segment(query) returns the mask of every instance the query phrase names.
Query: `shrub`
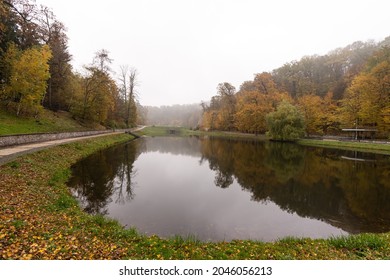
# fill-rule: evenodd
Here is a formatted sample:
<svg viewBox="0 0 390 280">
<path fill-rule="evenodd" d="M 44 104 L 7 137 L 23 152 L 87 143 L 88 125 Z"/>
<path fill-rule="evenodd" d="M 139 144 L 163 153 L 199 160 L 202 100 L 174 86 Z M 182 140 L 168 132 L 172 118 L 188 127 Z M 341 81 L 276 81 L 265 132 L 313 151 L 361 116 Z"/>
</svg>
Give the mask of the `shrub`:
<svg viewBox="0 0 390 280">
<path fill-rule="evenodd" d="M 298 139 L 304 136 L 305 132 L 304 118 L 298 109 L 293 105 L 285 101 L 283 101 L 277 108 L 277 110 L 267 115 L 266 118 L 268 130 L 268 135 L 271 139 L 281 141 L 293 141 Z"/>
</svg>

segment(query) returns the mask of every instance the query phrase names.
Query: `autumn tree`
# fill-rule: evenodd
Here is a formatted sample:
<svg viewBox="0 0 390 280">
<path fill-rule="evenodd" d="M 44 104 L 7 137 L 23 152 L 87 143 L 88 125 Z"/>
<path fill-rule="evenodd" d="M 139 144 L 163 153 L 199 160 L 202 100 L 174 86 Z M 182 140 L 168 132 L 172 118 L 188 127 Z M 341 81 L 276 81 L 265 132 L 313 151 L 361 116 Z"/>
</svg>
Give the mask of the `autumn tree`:
<svg viewBox="0 0 390 280">
<path fill-rule="evenodd" d="M 288 141 L 292 141 L 303 137 L 305 133 L 304 118 L 298 109 L 298 108 L 284 100 L 277 108 L 277 110 L 267 115 L 267 125 L 269 129 L 269 135 L 273 140 Z"/>
<path fill-rule="evenodd" d="M 17 17 L 15 12 L 9 4 L 4 1 L 0 1 L 0 88 L 4 88 L 5 84 L 9 79 L 9 64 L 5 60 L 5 55 L 9 46 L 12 44 L 17 46 L 18 39 L 17 32 L 18 27 L 17 26 Z"/>
<path fill-rule="evenodd" d="M 275 82 L 274 79 L 270 73 L 266 72 L 263 72 L 259 74 L 256 74 L 254 79 L 252 83 L 252 89 L 262 94 L 269 95 L 275 94 L 275 93 L 279 92 L 279 91 Z"/>
<path fill-rule="evenodd" d="M 5 26 L 3 18 L 6 18 L 7 13 L 6 8 L 6 6 L 4 2 L 2 0 L 0 3 L 0 14 L 1 18 L 0 23 L 0 32 L 1 32 L 0 34 L 4 34 L 3 33 L 5 29 Z"/>
<path fill-rule="evenodd" d="M 341 121 L 339 117 L 339 108 L 338 101 L 334 99 L 334 95 L 332 92 L 328 92 L 322 99 L 322 109 L 323 107 L 322 114 L 322 120 L 320 125 L 322 133 L 326 135 L 327 134 L 332 134 L 336 133 L 337 134 L 340 130 Z"/>
<path fill-rule="evenodd" d="M 136 103 L 137 93 L 136 88 L 139 84 L 138 83 L 138 74 L 137 69 L 133 68 L 130 70 L 129 79 L 129 97 L 127 106 L 127 110 L 125 118 L 126 125 L 127 127 L 134 126 L 135 126 L 137 117 L 137 107 Z"/>
<path fill-rule="evenodd" d="M 114 101 L 114 97 L 117 92 L 117 88 L 115 83 L 106 73 L 102 72 L 97 67 L 90 66 L 85 68 L 86 74 L 80 78 L 81 86 L 81 90 L 75 98 L 71 110 L 75 116 L 84 121 L 89 121 L 104 124 L 108 117 L 109 111 L 113 109 Z"/>
<path fill-rule="evenodd" d="M 11 42 L 16 42 L 16 38 L 15 31 L 17 29 L 15 20 L 12 16 L 11 9 L 10 11 L 10 6 L 5 3 L 4 1 L 0 1 L 0 53 L 5 51 L 7 47 L 7 44 Z"/>
<path fill-rule="evenodd" d="M 111 65 L 112 61 L 107 50 L 103 50 L 97 51 L 91 64 L 84 67 L 85 73 L 77 75 L 72 78 L 75 84 L 70 109 L 74 116 L 84 122 L 95 123 L 99 123 L 102 125 L 113 127 L 131 127 L 136 125 L 137 121 L 137 108 L 139 105 L 136 100 L 137 72 L 135 69 L 130 69 L 126 66 L 122 66 L 119 78 L 119 82 L 116 82 L 112 75 Z"/>
<path fill-rule="evenodd" d="M 136 99 L 137 95 L 136 88 L 138 85 L 138 71 L 134 68 L 130 68 L 126 65 L 121 66 L 121 71 L 119 81 L 120 79 L 120 89 L 122 97 L 124 101 L 123 108 L 122 107 L 123 112 L 123 116 L 125 123 L 128 128 L 135 125 L 137 117 L 137 112 Z"/>
<path fill-rule="evenodd" d="M 46 7 L 41 7 L 39 22 L 40 20 L 40 32 L 42 40 L 49 46 L 52 51 L 52 57 L 49 62 L 50 68 L 50 78 L 48 81 L 48 86 L 44 101 L 44 106 L 52 110 L 67 110 L 70 104 L 69 103 L 71 92 L 68 91 L 68 83 L 71 83 L 72 68 L 70 64 L 71 58 L 72 58 L 68 50 L 68 40 L 65 26 L 59 21 L 56 18 L 52 11 Z"/>
<path fill-rule="evenodd" d="M 254 133 L 265 133 L 267 130 L 266 119 L 266 115 L 276 110 L 276 108 L 281 101 L 289 99 L 288 95 L 278 89 L 271 74 L 266 72 L 262 72 L 264 73 L 256 74 L 254 80 L 245 82 L 241 85 L 240 89 L 236 96 L 237 100 L 237 108 L 235 116 L 235 125 L 239 131 Z"/>
<path fill-rule="evenodd" d="M 312 134 L 317 134 L 322 135 L 327 134 L 330 132 L 334 132 L 338 130 L 339 122 L 337 116 L 338 107 L 334 99 L 332 93 L 328 93 L 326 96 L 322 97 L 313 94 L 309 95 L 304 95 L 297 99 L 297 104 L 305 119 L 306 131 L 308 135 Z"/>
<path fill-rule="evenodd" d="M 11 45 L 8 49 L 3 61 L 8 65 L 9 77 L 7 84 L 3 88 L 1 99 L 8 107 L 15 111 L 18 117 L 21 113 L 37 115 L 42 108 L 41 104 L 45 93 L 48 79 L 50 75 L 48 62 L 51 57 L 51 52 L 49 46 L 37 47 L 31 48 L 23 51 L 18 49 L 15 45 Z"/>
<path fill-rule="evenodd" d="M 119 90 L 115 82 L 111 77 L 109 72 L 111 60 L 108 55 L 107 51 L 104 50 L 97 52 L 92 64 L 84 67 L 86 73 L 80 77 L 81 88 L 81 92 L 78 93 L 75 99 L 71 110 L 75 116 L 85 121 L 96 122 L 105 125 L 110 113 L 114 108 L 116 96 L 119 94 Z"/>
<path fill-rule="evenodd" d="M 71 56 L 67 50 L 67 39 L 64 25 L 56 19 L 52 11 L 46 7 L 42 6 L 38 8 L 34 1 L 28 0 L 9 0 L 7 1 L 1 1 L 0 12 L 1 13 L 0 28 L 1 33 L 0 40 L 0 66 L 0 80 L 3 85 L 10 80 L 9 73 L 6 63 L 1 63 L 2 55 L 6 53 L 9 46 L 13 45 L 22 51 L 41 46 L 46 45 L 50 47 L 52 55 L 49 64 L 50 77 L 48 81 L 47 91 L 43 99 L 43 105 L 51 109 L 64 109 L 68 108 L 69 93 L 64 92 L 68 83 L 67 79 L 71 74 L 70 60 Z"/>
<path fill-rule="evenodd" d="M 217 88 L 217 92 L 219 97 L 220 106 L 217 118 L 217 126 L 219 130 L 225 130 L 229 131 L 234 130 L 234 116 L 236 109 L 236 99 L 235 95 L 236 91 L 235 87 L 229 83 L 225 82 L 226 83 L 220 83 Z"/>
<path fill-rule="evenodd" d="M 360 127 L 372 127 L 379 128 L 381 134 L 387 134 L 387 131 L 390 126 L 389 120 L 390 98 L 390 47 L 384 47 L 373 55 L 367 63 L 365 70 L 354 78 L 351 85 L 348 89 L 342 101 L 342 111 L 345 125 L 349 125 L 353 124 Z"/>
<path fill-rule="evenodd" d="M 217 124 L 217 120 L 218 114 L 220 107 L 220 97 L 218 96 L 213 96 L 210 101 L 210 105 L 205 104 L 207 103 L 202 103 L 203 112 L 202 121 L 201 127 L 206 130 L 214 130 L 218 129 Z"/>
<path fill-rule="evenodd" d="M 126 88 L 123 92 L 122 85 L 118 85 L 112 75 L 111 65 L 112 61 L 107 50 L 103 49 L 96 52 L 93 63 L 84 68 L 84 74 L 73 72 L 71 65 L 71 55 L 68 50 L 68 41 L 65 25 L 59 21 L 51 10 L 44 6 L 38 6 L 34 0 L 1 0 L 0 5 L 0 101 L 4 108 L 15 111 L 18 115 L 22 113 L 35 115 L 43 107 L 54 111 L 61 110 L 71 111 L 75 117 L 86 123 L 97 123 L 114 126 L 134 126 L 137 120 L 137 109 L 138 105 L 136 100 L 137 72 L 132 69 L 127 75 Z"/>
<path fill-rule="evenodd" d="M 318 55 L 304 56 L 301 60 L 289 62 L 278 68 L 272 71 L 272 75 L 279 89 L 286 91 L 294 98 L 298 98 L 304 95 L 311 94 L 317 95 L 323 97 L 329 92 L 333 92 L 333 98 L 340 100 L 343 96 L 348 85 L 351 81 L 364 67 L 367 60 L 378 47 L 378 45 L 371 41 L 363 42 L 359 41 L 351 44 L 343 48 L 339 48 L 332 51 L 325 55 Z"/>
<path fill-rule="evenodd" d="M 321 97 L 317 95 L 312 94 L 310 95 L 305 95 L 298 98 L 298 105 L 305 118 L 306 124 L 306 132 L 309 134 L 322 134 L 320 128 L 323 114 L 322 109 L 322 101 Z"/>
<path fill-rule="evenodd" d="M 111 65 L 113 61 L 113 59 L 111 59 L 109 55 L 109 51 L 105 49 L 101 49 L 95 53 L 95 56 L 93 60 L 93 65 L 102 72 L 107 74 L 112 72 L 110 64 Z"/>
<path fill-rule="evenodd" d="M 6 6 L 8 18 L 7 19 L 9 28 L 6 34 L 12 37 L 8 37 L 22 50 L 27 49 L 40 44 L 39 23 L 38 25 L 39 10 L 35 2 L 28 0 L 3 0 L 4 6 Z"/>
<path fill-rule="evenodd" d="M 373 108 L 374 112 L 377 116 L 378 120 L 376 121 L 380 130 L 387 134 L 386 136 L 389 137 L 388 132 L 390 128 L 389 116 L 390 108 L 390 45 L 385 47 L 384 47 L 373 55 L 367 64 L 367 71 L 369 76 L 372 80 L 373 87 L 370 89 L 373 100 L 377 102 Z"/>
<path fill-rule="evenodd" d="M 274 110 L 269 97 L 257 91 L 245 91 L 237 93 L 237 111 L 235 115 L 235 120 L 236 126 L 239 131 L 253 133 L 263 133 L 267 130 L 266 121 L 266 115 Z"/>
</svg>

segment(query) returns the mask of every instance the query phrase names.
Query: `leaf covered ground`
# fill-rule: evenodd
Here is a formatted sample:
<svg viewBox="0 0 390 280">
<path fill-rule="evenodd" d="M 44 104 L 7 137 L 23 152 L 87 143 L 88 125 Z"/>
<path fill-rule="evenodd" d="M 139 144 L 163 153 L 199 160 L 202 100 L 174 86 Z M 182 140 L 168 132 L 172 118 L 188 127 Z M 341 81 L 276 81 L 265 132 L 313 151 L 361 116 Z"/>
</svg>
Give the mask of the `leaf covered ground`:
<svg viewBox="0 0 390 280">
<path fill-rule="evenodd" d="M 82 211 L 66 186 L 66 182 L 70 174 L 70 166 L 80 159 L 94 152 L 114 144 L 130 140 L 128 135 L 116 135 L 97 138 L 55 147 L 18 158 L 14 161 L 0 167 L 0 259 L 390 259 L 390 234 L 367 234 L 324 240 L 286 238 L 277 242 L 267 243 L 248 241 L 239 241 L 212 243 L 204 243 L 191 239 L 176 238 L 164 239 L 154 236 L 149 237 L 138 234 L 134 229 L 126 230 L 116 222 L 100 216 L 91 216 Z"/>
</svg>

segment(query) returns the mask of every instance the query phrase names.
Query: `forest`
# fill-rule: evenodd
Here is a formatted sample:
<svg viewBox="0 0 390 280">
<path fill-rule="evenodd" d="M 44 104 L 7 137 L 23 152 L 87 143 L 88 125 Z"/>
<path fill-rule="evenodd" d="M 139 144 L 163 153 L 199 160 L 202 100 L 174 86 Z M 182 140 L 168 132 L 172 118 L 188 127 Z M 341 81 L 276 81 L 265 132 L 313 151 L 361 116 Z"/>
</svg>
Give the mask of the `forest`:
<svg viewBox="0 0 390 280">
<path fill-rule="evenodd" d="M 282 103 L 287 103 L 298 111 L 303 122 L 306 135 L 339 135 L 342 128 L 364 128 L 376 131 L 376 137 L 390 138 L 390 36 L 380 42 L 369 41 L 365 42 L 357 41 L 343 48 L 336 49 L 325 55 L 316 55 L 306 56 L 297 61 L 292 61 L 272 71 L 255 74 L 253 80 L 243 82 L 238 90 L 228 82 L 220 83 L 217 88 L 217 94 L 211 98 L 210 102 L 202 102 L 203 114 L 201 128 L 207 130 L 216 130 L 237 131 L 251 133 L 264 133 L 270 130 L 270 117 Z"/>
<path fill-rule="evenodd" d="M 108 127 L 130 127 L 135 125 L 137 121 L 137 99 L 138 75 L 137 70 L 126 65 L 121 66 L 119 78 L 111 68 L 112 60 L 107 50 L 102 49 L 91 55 L 91 63 L 83 67 L 82 73 L 73 70 L 71 63 L 72 57 L 68 49 L 68 39 L 65 26 L 48 7 L 37 5 L 34 0 L 1 0 L 0 6 L 0 108 L 18 116 L 33 117 L 38 118 L 43 109 L 54 111 L 65 111 L 71 113 L 73 118 L 86 125 L 96 124 Z"/>
</svg>

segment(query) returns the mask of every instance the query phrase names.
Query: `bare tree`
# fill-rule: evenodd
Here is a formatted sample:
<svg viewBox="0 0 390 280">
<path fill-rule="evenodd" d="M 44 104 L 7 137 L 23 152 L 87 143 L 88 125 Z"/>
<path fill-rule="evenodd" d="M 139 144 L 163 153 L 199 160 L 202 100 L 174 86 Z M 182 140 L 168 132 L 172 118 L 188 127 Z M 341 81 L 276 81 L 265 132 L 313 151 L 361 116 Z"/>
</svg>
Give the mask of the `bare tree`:
<svg viewBox="0 0 390 280">
<path fill-rule="evenodd" d="M 138 96 L 137 94 L 136 87 L 138 87 L 139 83 L 138 82 L 138 73 L 136 69 L 131 67 L 129 75 L 129 95 L 127 107 L 126 122 L 127 127 L 129 127 L 131 123 L 130 123 L 132 119 L 134 124 L 137 116 L 136 109 L 136 100 Z"/>
<path fill-rule="evenodd" d="M 99 70 L 105 73 L 107 73 L 112 72 L 112 71 L 109 65 L 112 63 L 113 59 L 112 60 L 109 56 L 109 51 L 103 49 L 97 52 L 96 53 L 93 62 L 94 65 L 99 68 Z"/>
<path fill-rule="evenodd" d="M 124 100 L 125 106 L 125 115 L 124 117 L 127 128 L 128 127 L 135 123 L 136 118 L 137 114 L 136 110 L 136 100 L 138 96 L 136 88 L 139 85 L 138 80 L 138 73 L 135 68 L 131 68 L 127 65 L 123 65 L 119 68 L 121 70 L 119 79 L 121 83 L 121 92 Z"/>
<path fill-rule="evenodd" d="M 121 93 L 123 97 L 125 103 L 127 104 L 128 94 L 127 96 L 128 90 L 128 78 L 129 66 L 127 65 L 121 65 L 120 68 L 120 74 L 119 81 L 121 82 L 120 87 Z"/>
</svg>

